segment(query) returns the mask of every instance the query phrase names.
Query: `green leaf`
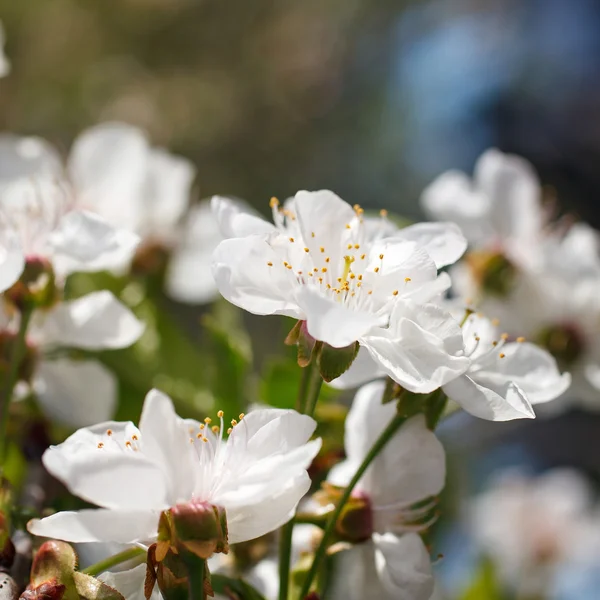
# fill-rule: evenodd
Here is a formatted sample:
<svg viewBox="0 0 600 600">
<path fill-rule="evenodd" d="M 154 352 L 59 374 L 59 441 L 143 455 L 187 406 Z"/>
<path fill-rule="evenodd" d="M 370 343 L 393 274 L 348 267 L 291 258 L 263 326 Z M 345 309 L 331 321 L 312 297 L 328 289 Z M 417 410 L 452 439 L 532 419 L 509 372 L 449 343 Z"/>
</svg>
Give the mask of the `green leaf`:
<svg viewBox="0 0 600 600">
<path fill-rule="evenodd" d="M 324 343 L 318 352 L 317 358 L 320 372 L 324 381 L 329 382 L 337 378 L 347 371 L 356 357 L 359 349 L 358 341 L 342 348 L 335 348 Z"/>
<path fill-rule="evenodd" d="M 505 600 L 502 593 L 494 564 L 490 559 L 485 558 L 481 560 L 476 570 L 472 581 L 467 589 L 459 596 L 458 600 Z"/>
</svg>

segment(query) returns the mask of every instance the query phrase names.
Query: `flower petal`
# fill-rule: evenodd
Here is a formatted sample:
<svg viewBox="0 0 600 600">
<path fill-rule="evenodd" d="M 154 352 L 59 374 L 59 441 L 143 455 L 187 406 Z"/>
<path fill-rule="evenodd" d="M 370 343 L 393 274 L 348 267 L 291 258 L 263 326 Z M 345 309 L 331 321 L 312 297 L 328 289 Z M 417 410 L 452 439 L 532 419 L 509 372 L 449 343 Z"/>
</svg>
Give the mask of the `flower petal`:
<svg viewBox="0 0 600 600">
<path fill-rule="evenodd" d="M 416 534 L 408 534 L 397 536 L 389 533 L 383 535 L 373 534 L 373 542 L 375 550 L 375 563 L 380 582 L 386 593 L 384 597 L 397 600 L 429 600 L 433 592 L 434 582 L 429 554 L 420 536 Z"/>
<path fill-rule="evenodd" d="M 109 420 L 113 415 L 116 406 L 117 394 L 117 384 L 115 376 L 99 362 L 88 360 L 75 362 L 65 357 L 50 361 L 40 361 L 35 376 L 34 387 L 38 401 L 44 413 L 51 419 L 73 428 L 83 427 Z"/>
<path fill-rule="evenodd" d="M 213 255 L 213 276 L 220 292 L 228 301 L 252 313 L 261 315 L 274 314 L 282 314 L 297 318 L 304 317 L 293 298 L 293 283 L 279 256 L 264 237 L 258 236 L 224 240 L 217 247 Z"/>
<path fill-rule="evenodd" d="M 456 262 L 464 253 L 467 247 L 467 241 L 459 227 L 453 223 L 448 223 L 438 222 L 436 223 L 420 223 L 402 229 L 398 232 L 397 237 L 409 241 L 414 241 L 429 254 L 435 263 L 438 269 Z"/>
<path fill-rule="evenodd" d="M 191 188 L 196 172 L 194 165 L 187 159 L 170 153 L 163 149 L 153 149 L 149 151 L 147 169 L 143 189 L 142 231 L 148 234 L 155 234 L 165 229 L 169 231 L 184 214 L 189 203 Z"/>
<path fill-rule="evenodd" d="M 31 136 L 20 136 L 8 133 L 0 134 L 0 187 L 20 178 L 41 177 L 47 176 L 60 177 L 63 170 L 60 155 L 54 147 L 42 138 Z"/>
<path fill-rule="evenodd" d="M 443 390 L 449 398 L 458 403 L 464 410 L 477 417 L 488 420 L 497 421 L 505 421 L 522 418 L 535 418 L 535 414 L 528 400 L 521 390 L 515 385 L 507 382 L 502 386 L 496 386 L 496 390 L 478 383 L 472 377 L 463 375 L 444 385 Z"/>
<path fill-rule="evenodd" d="M 305 471 L 293 478 L 289 479 L 285 487 L 273 486 L 270 495 L 264 496 L 253 504 L 243 504 L 227 510 L 228 534 L 229 543 L 238 543 L 254 539 L 279 528 L 291 518 L 299 502 L 308 491 L 311 483 L 308 475 Z"/>
<path fill-rule="evenodd" d="M 541 186 L 531 164 L 524 159 L 515 155 L 505 154 L 495 149 L 489 149 L 478 159 L 474 172 L 474 181 L 480 191 L 490 200 L 491 216 L 496 233 L 503 239 L 514 238 L 535 238 L 541 229 L 543 222 L 543 214 L 541 206 Z"/>
<path fill-rule="evenodd" d="M 63 511 L 42 519 L 34 519 L 27 524 L 28 531 L 34 535 L 77 543 L 92 542 L 109 542 L 132 543 L 149 541 L 156 537 L 158 527 L 159 513 L 150 511 L 138 510 L 120 510 L 86 509 L 77 512 L 69 511 Z"/>
<path fill-rule="evenodd" d="M 570 374 L 566 373 L 561 374 L 556 361 L 549 352 L 533 344 L 525 342 L 523 343 L 512 343 L 504 345 L 502 349 L 503 359 L 495 352 L 493 364 L 486 364 L 484 369 L 478 372 L 476 379 L 480 384 L 501 385 L 508 380 L 517 385 L 527 397 L 528 401 L 533 404 L 545 403 L 561 396 L 568 388 L 571 382 Z"/>
<path fill-rule="evenodd" d="M 211 200 L 211 206 L 213 215 L 224 238 L 246 237 L 252 235 L 260 235 L 273 233 L 277 230 L 274 225 L 253 212 L 250 206 L 240 200 L 219 196 L 213 196 Z"/>
<path fill-rule="evenodd" d="M 118 224 L 134 232 L 139 227 L 143 210 L 143 187 L 147 173 L 150 148 L 143 132 L 137 128 L 123 123 L 102 123 L 81 133 L 73 144 L 68 163 L 69 173 L 77 191 L 79 206 L 85 206 L 101 215 L 114 225 Z"/>
<path fill-rule="evenodd" d="M 114 509 L 162 510 L 170 505 L 168 480 L 164 475 L 160 464 L 156 464 L 153 455 L 146 454 L 145 441 L 139 430 L 130 423 L 105 422 L 94 426 L 80 429 L 59 445 L 50 447 L 43 455 L 44 466 L 55 477 L 64 483 L 72 493 L 88 501 L 103 507 Z"/>
<path fill-rule="evenodd" d="M 447 341 L 430 332 L 414 321 L 406 318 L 401 318 L 388 329 L 374 329 L 369 336 L 364 337 L 361 342 L 381 368 L 398 383 L 410 391 L 418 393 L 430 393 L 467 370 L 470 364 L 468 358 L 453 355 L 448 352 Z"/>
<path fill-rule="evenodd" d="M 16 233 L 7 228 L 0 232 L 0 292 L 4 291 L 13 285 L 19 278 L 25 266 L 25 257 L 20 242 Z"/>
<path fill-rule="evenodd" d="M 107 572 L 101 573 L 98 577 L 99 580 L 116 590 L 123 596 L 125 600 L 146 600 L 144 593 L 144 587 L 147 569 L 146 564 L 141 564 L 131 569 L 118 572 Z M 162 600 L 162 596 L 157 585 L 155 585 L 149 600 Z"/>
<path fill-rule="evenodd" d="M 191 498 L 195 483 L 194 475 L 196 471 L 192 447 L 189 442 L 188 426 L 175 412 L 171 399 L 159 390 L 153 389 L 146 396 L 140 419 L 140 430 L 144 444 L 144 453 L 162 470 L 163 478 L 167 481 L 170 495 L 170 501 L 173 505 L 182 498 Z"/>
<path fill-rule="evenodd" d="M 334 347 L 339 348 L 347 346 L 365 335 L 374 327 L 381 324 L 381 319 L 372 313 L 349 309 L 344 304 L 335 301 L 332 297 L 325 297 L 314 286 L 304 285 L 297 290 L 295 297 L 299 306 L 306 317 L 306 324 L 309 334 L 315 339 L 326 343 Z"/>
<path fill-rule="evenodd" d="M 130 261 L 139 243 L 139 236 L 128 231 L 111 226 L 101 217 L 92 213 L 84 211 L 71 211 L 62 218 L 57 228 L 53 233 L 50 240 L 55 255 L 54 266 L 63 276 L 71 272 L 82 271 L 90 272 L 123 267 Z"/>
<path fill-rule="evenodd" d="M 104 290 L 91 293 L 78 299 L 59 304 L 48 316 L 43 325 L 42 334 L 45 345 L 51 345 L 90 349 L 110 349 L 123 348 L 129 346 L 139 339 L 144 330 L 144 324 L 135 317 L 111 292 Z"/>
<path fill-rule="evenodd" d="M 176 301 L 189 304 L 206 304 L 218 299 L 219 293 L 212 272 L 212 256 L 214 248 L 209 249 L 195 248 L 176 248 L 171 256 L 165 278 L 165 286 L 168 295 Z"/>
</svg>

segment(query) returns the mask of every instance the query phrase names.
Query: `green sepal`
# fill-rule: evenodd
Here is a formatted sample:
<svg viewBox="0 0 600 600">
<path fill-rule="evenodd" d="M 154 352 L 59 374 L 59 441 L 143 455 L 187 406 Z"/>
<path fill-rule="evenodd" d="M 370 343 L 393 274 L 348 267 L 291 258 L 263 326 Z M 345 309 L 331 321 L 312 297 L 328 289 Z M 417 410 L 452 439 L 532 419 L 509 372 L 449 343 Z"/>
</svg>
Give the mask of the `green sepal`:
<svg viewBox="0 0 600 600">
<path fill-rule="evenodd" d="M 330 382 L 339 377 L 348 370 L 358 354 L 359 348 L 359 343 L 355 342 L 343 348 L 335 348 L 325 343 L 323 343 L 317 354 L 318 365 L 320 374 L 325 382 Z"/>
<path fill-rule="evenodd" d="M 78 595 L 84 600 L 124 600 L 123 595 L 115 589 L 92 576 L 77 571 L 72 574 Z"/>
<path fill-rule="evenodd" d="M 212 574 L 211 579 L 214 592 L 229 598 L 238 598 L 241 600 L 265 600 L 264 596 L 253 587 L 242 579 L 229 577 L 221 574 Z"/>
<path fill-rule="evenodd" d="M 433 431 L 436 427 L 446 407 L 448 399 L 440 387 L 428 396 L 426 402 L 425 412 L 427 427 Z"/>
<path fill-rule="evenodd" d="M 317 341 L 308 332 L 305 321 L 298 321 L 294 326 L 288 335 L 285 340 L 285 344 L 290 346 L 295 345 L 297 346 L 297 362 L 300 367 L 305 368 L 311 363 Z"/>
</svg>

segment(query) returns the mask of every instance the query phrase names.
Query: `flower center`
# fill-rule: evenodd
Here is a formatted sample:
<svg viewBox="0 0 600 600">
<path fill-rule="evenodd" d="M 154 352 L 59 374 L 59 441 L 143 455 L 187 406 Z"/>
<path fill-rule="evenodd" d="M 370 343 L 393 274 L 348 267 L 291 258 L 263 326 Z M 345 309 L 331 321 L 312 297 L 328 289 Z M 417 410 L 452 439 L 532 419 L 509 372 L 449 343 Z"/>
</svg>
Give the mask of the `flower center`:
<svg viewBox="0 0 600 600">
<path fill-rule="evenodd" d="M 516 281 L 517 269 L 509 259 L 502 252 L 478 251 L 472 251 L 466 256 L 466 260 L 474 278 L 483 292 L 488 295 L 499 297 L 506 297 L 513 289 Z"/>
<path fill-rule="evenodd" d="M 537 336 L 537 342 L 548 350 L 558 362 L 562 370 L 567 369 L 573 366 L 581 356 L 585 350 L 586 345 L 585 340 L 578 329 L 573 324 L 563 324 L 559 325 L 552 325 L 541 330 Z"/>
</svg>

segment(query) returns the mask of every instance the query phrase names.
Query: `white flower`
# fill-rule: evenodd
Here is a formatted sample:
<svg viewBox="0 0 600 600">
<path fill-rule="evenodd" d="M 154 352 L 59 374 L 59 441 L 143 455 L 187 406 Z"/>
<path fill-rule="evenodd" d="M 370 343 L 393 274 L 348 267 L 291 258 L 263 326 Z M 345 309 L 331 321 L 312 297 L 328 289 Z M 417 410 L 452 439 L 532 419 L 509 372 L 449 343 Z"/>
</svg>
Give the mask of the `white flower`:
<svg viewBox="0 0 600 600">
<path fill-rule="evenodd" d="M 425 529 L 435 518 L 433 511 L 435 504 L 433 497 L 443 489 L 445 477 L 445 457 L 443 448 L 433 433 L 426 428 L 424 416 L 419 415 L 409 419 L 375 459 L 355 488 L 353 495 L 367 501 L 372 513 L 372 533 L 369 539 L 340 554 L 332 583 L 332 598 L 337 600 L 369 598 L 419 600 L 429 600 L 434 586 L 429 555 L 417 532 Z M 331 483 L 342 486 L 347 485 L 375 441 L 394 416 L 396 408 L 394 403 L 381 404 L 385 383 L 378 381 L 365 386 L 357 392 L 345 424 L 345 446 L 347 459 L 330 472 L 328 479 Z"/>
<path fill-rule="evenodd" d="M 546 219 L 541 202 L 541 186 L 530 164 L 520 157 L 503 153 L 491 148 L 480 157 L 475 167 L 472 182 L 463 172 L 451 171 L 443 174 L 424 190 L 421 204 L 433 219 L 453 222 L 459 225 L 472 248 L 484 248 L 504 252 L 519 262 L 528 260 L 528 254 L 538 255 L 537 248 Z"/>
<path fill-rule="evenodd" d="M 467 411 L 477 417 L 497 421 L 510 420 L 518 418 L 535 418 L 531 405 L 548 402 L 562 395 L 569 386 L 572 379 L 568 373 L 560 374 L 555 359 L 546 351 L 533 344 L 523 341 L 507 343 L 493 323 L 484 317 L 472 314 L 467 319 L 462 328 L 464 339 L 464 354 L 470 358 L 471 365 L 467 372 L 441 387 L 444 393 Z"/>
<path fill-rule="evenodd" d="M 128 570 L 119 572 L 105 572 L 97 576 L 99 580 L 121 593 L 126 600 L 163 600 L 158 586 L 154 586 L 150 598 L 146 599 L 144 592 L 144 586 L 147 569 L 146 563 Z"/>
<path fill-rule="evenodd" d="M 30 522 L 29 529 L 32 534 L 75 542 L 111 542 L 151 544 L 156 538 L 160 512 L 181 503 L 204 502 L 220 506 L 226 510 L 229 544 L 255 538 L 279 527 L 290 518 L 298 502 L 308 489 L 310 482 L 306 469 L 320 448 L 320 440 L 308 441 L 316 425 L 313 419 L 291 411 L 272 409 L 252 411 L 234 426 L 228 439 L 224 438 L 223 423 L 216 433 L 203 423 L 178 418 L 169 397 L 153 389 L 146 398 L 138 430 L 132 423 L 110 422 L 77 431 L 63 443 L 46 451 L 42 460 L 49 472 L 65 483 L 72 493 L 102 508 L 60 513 Z"/>
<path fill-rule="evenodd" d="M 414 350 L 421 358 L 406 367 L 410 378 L 423 382 L 423 390 L 430 391 L 465 367 L 465 361 L 448 356 L 444 341 L 425 333 L 430 312 L 420 306 L 449 286 L 447 277 L 437 275 L 437 268 L 457 259 L 464 249 L 464 240 L 458 229 L 449 225 L 418 225 L 394 232 L 392 237 L 381 237 L 382 232 L 390 233 L 386 219 L 380 228 L 364 218 L 362 208 L 352 208 L 330 191 L 309 192 L 301 191 L 281 209 L 276 202 L 272 202 L 275 225 L 243 213 L 222 200 L 213 205 L 225 235 L 235 236 L 220 243 L 214 254 L 213 273 L 219 290 L 228 301 L 255 314 L 283 314 L 306 322 L 308 333 L 316 339 L 338 348 L 359 341 L 376 359 L 388 364 L 396 359 L 389 352 L 397 350 L 391 338 L 401 336 L 406 347 L 400 351 L 405 362 L 411 362 L 410 353 Z M 429 375 L 433 370 L 440 374 L 440 380 L 432 385 Z M 435 315 L 436 325 L 441 330 L 443 317 Z M 392 320 L 399 327 L 392 331 Z M 404 362 L 396 370 L 404 370 Z"/>
<path fill-rule="evenodd" d="M 58 152 L 49 144 L 40 138 L 9 135 L 0 136 L 0 157 L 5 160 L 0 170 L 0 187 L 23 178 L 50 178 L 62 181 L 67 180 L 73 207 L 98 215 L 103 221 L 141 237 L 146 244 L 176 245 L 179 223 L 188 206 L 195 169 L 189 161 L 159 148 L 152 148 L 143 131 L 127 124 L 114 122 L 97 125 L 82 132 L 74 142 L 65 168 Z M 130 247 L 128 252 L 123 253 L 117 266 L 121 267 L 131 260 L 135 247 Z"/>
<path fill-rule="evenodd" d="M 4 53 L 5 38 L 5 34 L 3 25 L 0 21 L 0 77 L 6 76 L 10 71 L 11 65 L 9 60 Z"/>
<path fill-rule="evenodd" d="M 136 235 L 110 226 L 95 215 L 84 211 L 74 210 L 70 192 L 65 183 L 45 177 L 35 178 L 20 178 L 0 190 L 0 230 L 5 249 L 4 264 L 13 277 L 26 260 L 42 258 L 49 261 L 58 275 L 63 277 L 74 271 L 94 271 L 109 268 L 125 253 L 131 253 L 140 241 Z"/>
<path fill-rule="evenodd" d="M 547 585 L 548 567 L 555 568 L 560 564 L 569 563 L 590 564 L 596 560 L 600 541 L 600 529 L 597 510 L 594 506 L 592 492 L 588 483 L 577 470 L 557 469 L 536 477 L 531 477 L 519 472 L 511 471 L 498 474 L 487 489 L 470 503 L 467 513 L 472 532 L 482 551 L 493 559 L 503 580 L 513 585 L 530 586 L 540 582 L 535 579 L 541 573 L 545 578 L 543 587 Z"/>
<path fill-rule="evenodd" d="M 107 420 L 114 413 L 117 397 L 117 384 L 115 376 L 96 360 L 73 360 L 65 356 L 59 356 L 61 351 L 77 348 L 88 350 L 102 350 L 124 348 L 134 343 L 143 333 L 144 325 L 108 291 L 98 291 L 75 300 L 59 303 L 49 310 L 35 312 L 27 336 L 27 361 L 31 363 L 30 384 L 44 413 L 51 419 L 72 427 L 81 427 Z M 17 316 L 11 317 L 7 314 L 0 314 L 2 335 L 14 336 L 18 326 Z"/>
</svg>

